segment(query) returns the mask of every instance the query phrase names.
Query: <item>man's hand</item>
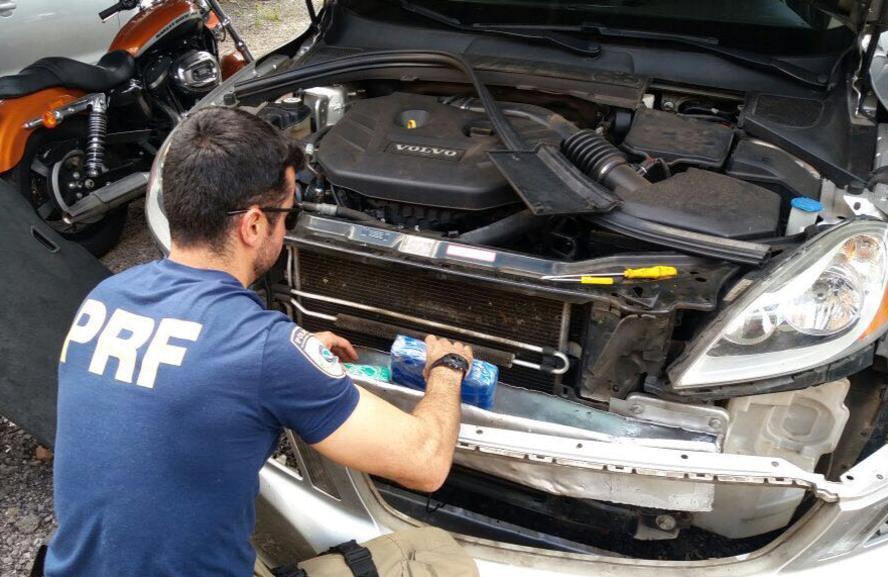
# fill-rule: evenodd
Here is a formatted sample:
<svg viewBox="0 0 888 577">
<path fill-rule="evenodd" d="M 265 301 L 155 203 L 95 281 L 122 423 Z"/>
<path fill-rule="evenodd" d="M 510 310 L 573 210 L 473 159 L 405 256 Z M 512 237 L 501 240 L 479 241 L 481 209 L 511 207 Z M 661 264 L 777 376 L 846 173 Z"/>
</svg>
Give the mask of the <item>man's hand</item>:
<svg viewBox="0 0 888 577">
<path fill-rule="evenodd" d="M 343 361 L 348 362 L 354 362 L 358 360 L 358 355 L 351 343 L 346 339 L 328 331 L 314 333 L 314 336 L 319 339 L 322 343 L 327 348 Z"/>
<path fill-rule="evenodd" d="M 426 349 L 426 365 L 423 374 L 428 383 L 430 367 L 433 363 L 445 355 L 453 353 L 457 354 L 465 358 L 468 364 L 470 370 L 473 359 L 473 355 L 471 347 L 456 341 L 452 342 L 432 335 L 427 335 L 425 339 Z"/>
<path fill-rule="evenodd" d="M 471 363 L 473 357 L 471 348 L 463 344 L 429 336 L 425 338 L 427 362 L 425 373 L 427 384 L 424 395 L 409 415 L 390 403 L 359 387 L 360 400 L 352 415 L 335 431 L 326 438 L 312 446 L 320 453 L 338 463 L 362 471 L 391 479 L 406 487 L 425 492 L 434 492 L 445 482 L 451 466 L 460 424 L 460 389 L 461 375 L 457 371 L 438 369 L 430 376 L 428 366 L 446 354 L 457 353 Z"/>
</svg>

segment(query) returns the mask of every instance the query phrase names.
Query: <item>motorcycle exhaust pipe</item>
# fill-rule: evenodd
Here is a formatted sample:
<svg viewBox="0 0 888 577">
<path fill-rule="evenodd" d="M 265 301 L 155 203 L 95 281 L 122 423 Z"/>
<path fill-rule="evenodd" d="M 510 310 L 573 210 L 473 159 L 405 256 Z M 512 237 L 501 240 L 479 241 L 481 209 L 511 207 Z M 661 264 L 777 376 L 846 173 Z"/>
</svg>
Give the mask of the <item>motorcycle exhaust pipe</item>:
<svg viewBox="0 0 888 577">
<path fill-rule="evenodd" d="M 63 221 L 68 224 L 94 221 L 111 210 L 127 203 L 145 194 L 149 178 L 149 172 L 136 172 L 109 184 L 91 193 L 70 206 L 63 216 Z"/>
</svg>

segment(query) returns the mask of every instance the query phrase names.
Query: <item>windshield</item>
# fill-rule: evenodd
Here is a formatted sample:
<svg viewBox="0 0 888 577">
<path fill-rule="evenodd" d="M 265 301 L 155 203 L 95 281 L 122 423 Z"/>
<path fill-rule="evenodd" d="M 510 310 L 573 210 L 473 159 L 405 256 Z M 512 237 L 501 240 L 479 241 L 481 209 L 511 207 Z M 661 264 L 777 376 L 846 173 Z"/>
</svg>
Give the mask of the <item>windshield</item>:
<svg viewBox="0 0 888 577">
<path fill-rule="evenodd" d="M 826 53 L 844 50 L 854 38 L 854 34 L 840 20 L 810 1 L 794 0 L 605 0 L 577 1 L 541 0 L 403 0 L 404 5 L 430 10 L 466 25 L 527 25 L 574 29 L 586 27 L 591 33 L 609 28 L 638 30 L 695 36 L 713 43 L 767 53 L 798 54 Z"/>
</svg>

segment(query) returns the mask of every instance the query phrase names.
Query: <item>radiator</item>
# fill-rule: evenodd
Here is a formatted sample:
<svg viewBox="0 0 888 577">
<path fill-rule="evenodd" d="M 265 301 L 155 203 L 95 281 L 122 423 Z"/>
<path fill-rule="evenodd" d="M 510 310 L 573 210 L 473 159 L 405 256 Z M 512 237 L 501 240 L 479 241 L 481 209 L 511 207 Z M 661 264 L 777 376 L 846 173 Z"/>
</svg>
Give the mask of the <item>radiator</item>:
<svg viewBox="0 0 888 577">
<path fill-rule="evenodd" d="M 317 252 L 309 248 L 291 246 L 294 274 L 291 288 L 308 293 L 336 298 L 539 346 L 562 349 L 567 337 L 570 309 L 560 300 L 519 293 L 440 270 L 429 270 L 408 263 L 394 264 L 363 255 L 359 258 Z M 303 296 L 296 298 L 305 309 L 328 315 L 346 314 L 457 339 L 473 344 L 488 346 L 515 353 L 519 358 L 540 363 L 541 356 L 498 344 L 470 339 L 444 330 L 434 329 L 342 305 Z M 387 351 L 392 341 L 375 335 L 341 330 L 333 322 L 297 313 L 297 322 L 310 331 L 333 330 L 356 344 Z M 501 368 L 501 381 L 518 386 L 552 393 L 556 377 L 537 370 L 521 367 Z"/>
</svg>

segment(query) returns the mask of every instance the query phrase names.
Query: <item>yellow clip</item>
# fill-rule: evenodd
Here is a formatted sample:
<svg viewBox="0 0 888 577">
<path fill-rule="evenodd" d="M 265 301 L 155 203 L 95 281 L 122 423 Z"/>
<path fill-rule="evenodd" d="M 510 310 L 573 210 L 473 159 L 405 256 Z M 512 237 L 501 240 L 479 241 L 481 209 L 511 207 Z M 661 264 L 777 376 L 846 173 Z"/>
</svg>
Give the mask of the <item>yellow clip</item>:
<svg viewBox="0 0 888 577">
<path fill-rule="evenodd" d="M 675 276 L 679 273 L 676 268 L 671 266 L 654 266 L 650 267 L 633 269 L 626 269 L 623 274 L 624 278 L 655 279 L 666 278 Z"/>
<path fill-rule="evenodd" d="M 417 122 L 413 119 L 409 119 L 406 124 L 406 128 L 409 129 L 415 129 L 417 126 Z"/>
<path fill-rule="evenodd" d="M 611 277 L 603 277 L 582 275 L 580 279 L 581 284 L 604 285 L 613 285 L 615 280 Z"/>
</svg>

